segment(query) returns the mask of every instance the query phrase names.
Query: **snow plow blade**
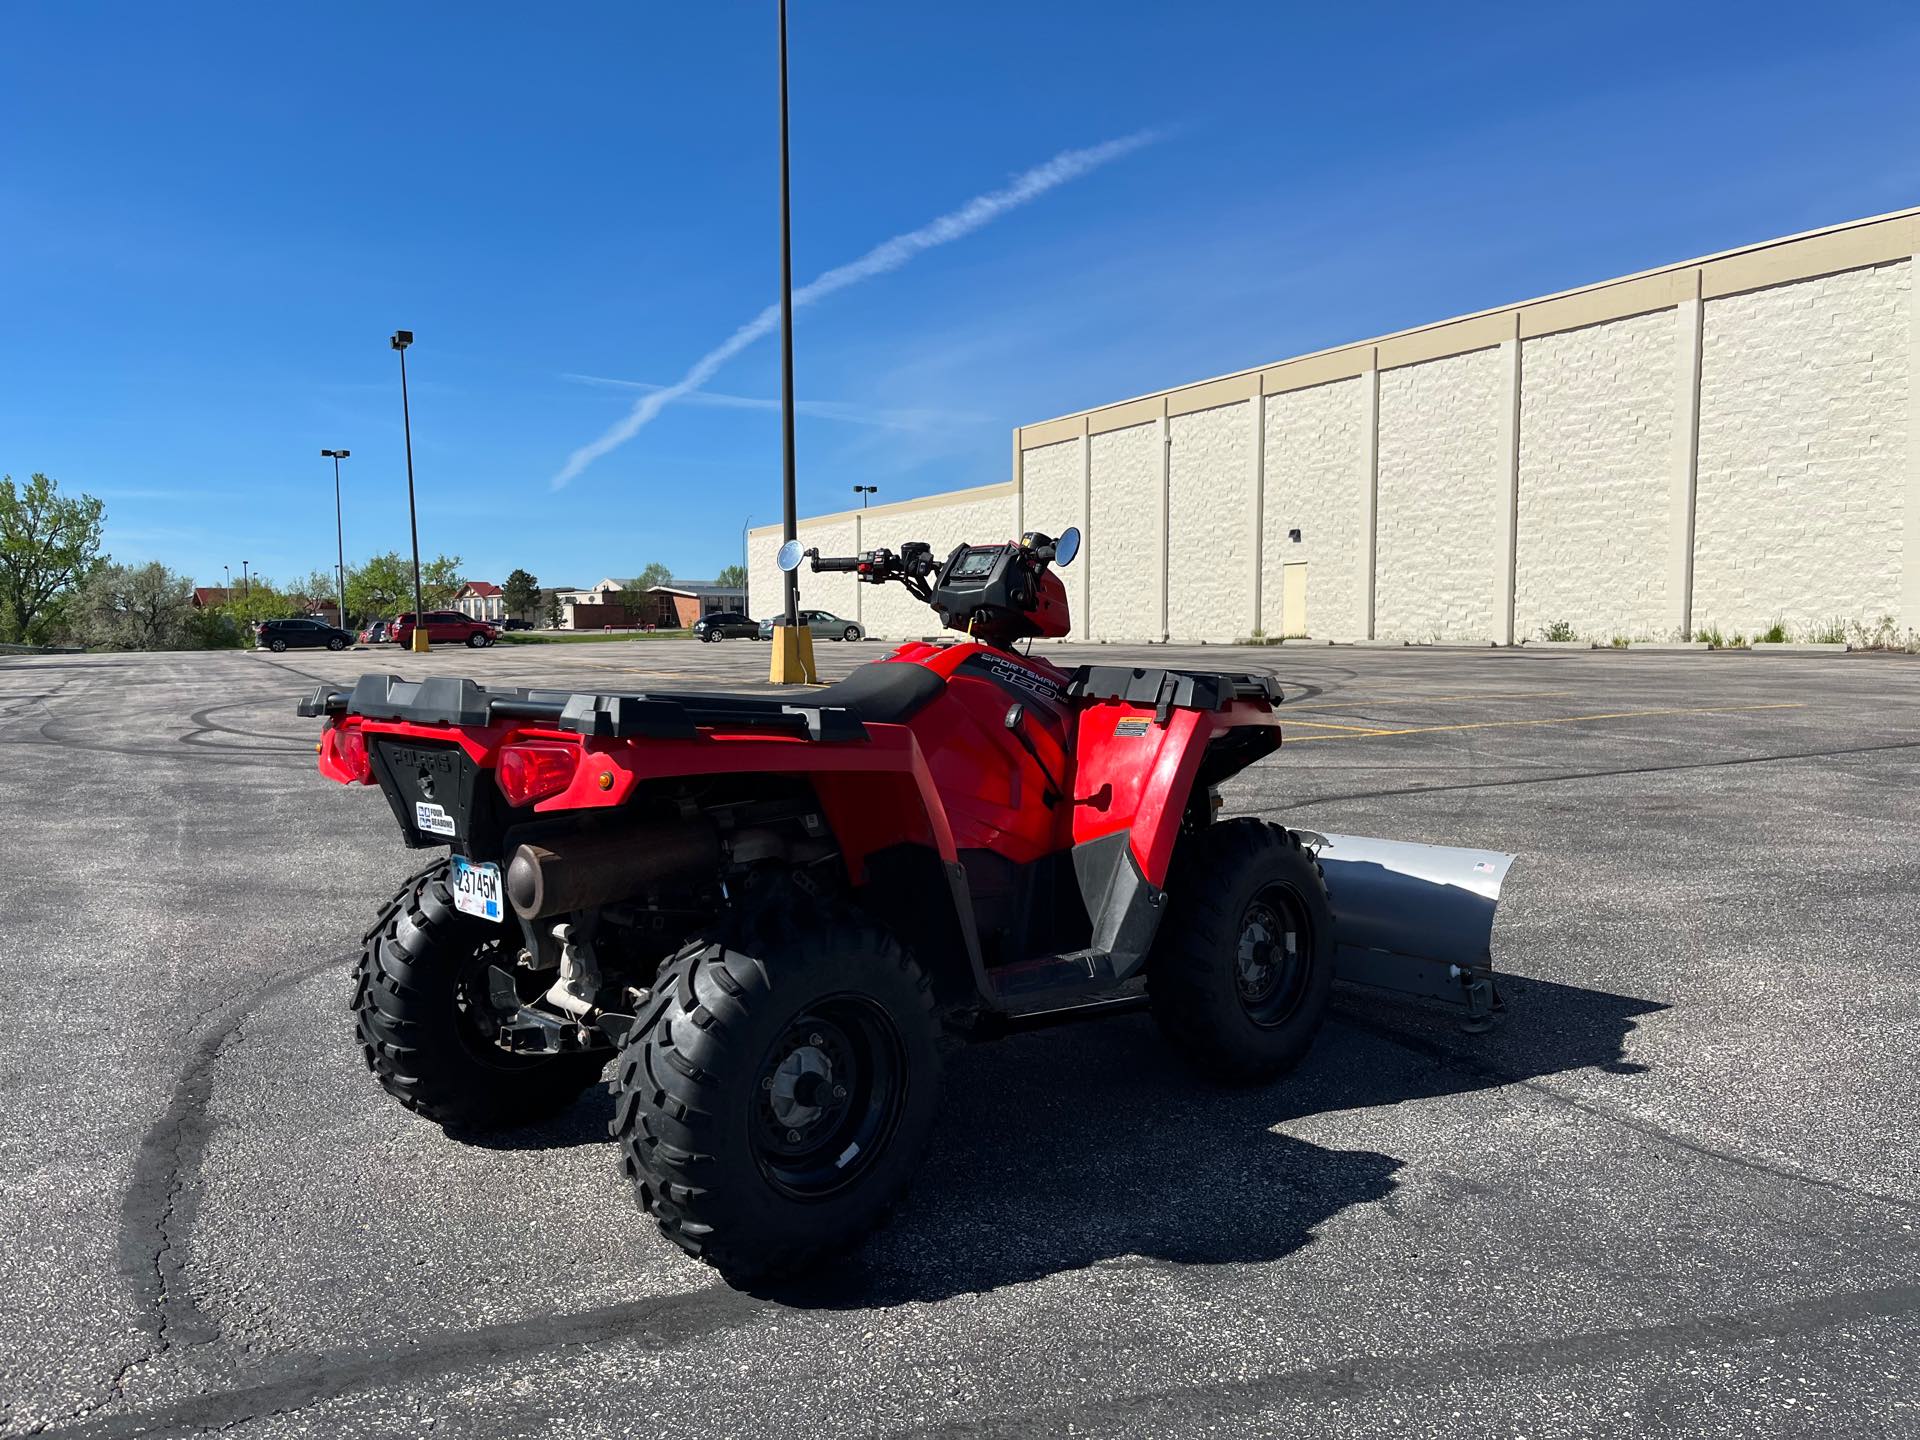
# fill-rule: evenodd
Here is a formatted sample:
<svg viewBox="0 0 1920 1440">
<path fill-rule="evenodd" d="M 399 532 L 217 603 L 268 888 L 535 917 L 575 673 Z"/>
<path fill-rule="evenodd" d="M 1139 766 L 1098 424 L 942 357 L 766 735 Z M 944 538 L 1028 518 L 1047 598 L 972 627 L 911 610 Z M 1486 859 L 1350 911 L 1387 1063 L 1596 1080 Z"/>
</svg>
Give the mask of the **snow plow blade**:
<svg viewBox="0 0 1920 1440">
<path fill-rule="evenodd" d="M 1485 1030 L 1504 1010 L 1495 983 L 1490 952 L 1494 918 L 1504 878 L 1515 857 L 1509 853 L 1302 831 L 1299 839 L 1316 853 L 1323 871 L 1334 916 L 1336 979 L 1439 1000 L 1463 1007 L 1468 1030 Z"/>
</svg>

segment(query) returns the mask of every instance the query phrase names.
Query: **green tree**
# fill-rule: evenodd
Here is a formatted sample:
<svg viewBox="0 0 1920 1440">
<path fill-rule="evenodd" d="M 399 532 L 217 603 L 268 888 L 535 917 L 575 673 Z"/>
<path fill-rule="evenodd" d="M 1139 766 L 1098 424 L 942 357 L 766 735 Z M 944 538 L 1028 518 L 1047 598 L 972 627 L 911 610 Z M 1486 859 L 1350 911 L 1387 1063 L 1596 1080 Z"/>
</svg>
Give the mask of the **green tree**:
<svg viewBox="0 0 1920 1440">
<path fill-rule="evenodd" d="M 628 587 L 644 591 L 654 586 L 670 584 L 673 577 L 670 567 L 660 562 L 654 562 L 647 565 L 640 575 L 628 582 Z"/>
<path fill-rule="evenodd" d="M 56 482 L 35 472 L 24 487 L 17 487 L 10 476 L 0 477 L 0 639 L 32 643 L 50 632 L 59 620 L 61 606 L 98 563 L 104 510 L 102 501 L 83 494 L 76 499 L 60 497 Z"/>
<path fill-rule="evenodd" d="M 540 595 L 537 577 L 522 569 L 516 568 L 509 575 L 503 586 L 503 602 L 509 615 L 518 618 L 526 618 L 536 607 Z"/>
<path fill-rule="evenodd" d="M 744 588 L 747 583 L 747 572 L 744 566 L 736 564 L 728 566 L 721 570 L 717 578 L 717 584 L 729 588 Z"/>
<path fill-rule="evenodd" d="M 338 602 L 338 586 L 335 572 L 331 569 L 315 569 L 291 588 L 291 599 L 309 601 L 311 610 L 324 610 L 331 615 Z"/>
<path fill-rule="evenodd" d="M 448 608 L 465 582 L 460 573 L 461 559 L 457 556 L 450 557 L 442 554 L 421 566 L 422 603 L 430 610 Z"/>
<path fill-rule="evenodd" d="M 89 644 L 141 650 L 181 649 L 186 643 L 193 614 L 191 580 L 156 561 L 139 567 L 108 563 L 96 567 L 81 586 L 75 610 L 78 631 Z"/>
<path fill-rule="evenodd" d="M 412 566 L 395 551 L 373 556 L 359 566 L 350 567 L 347 582 L 347 601 L 350 612 L 364 617 L 390 619 L 403 610 L 412 609 Z"/>
<path fill-rule="evenodd" d="M 227 603 L 222 609 L 237 626 L 245 629 L 262 620 L 284 618 L 303 613 L 294 596 L 287 595 L 266 576 L 256 572 L 251 574 L 244 586 L 231 592 Z"/>
<path fill-rule="evenodd" d="M 559 628 L 562 621 L 562 604 L 558 590 L 547 590 L 544 597 L 545 617 L 548 628 Z"/>
</svg>

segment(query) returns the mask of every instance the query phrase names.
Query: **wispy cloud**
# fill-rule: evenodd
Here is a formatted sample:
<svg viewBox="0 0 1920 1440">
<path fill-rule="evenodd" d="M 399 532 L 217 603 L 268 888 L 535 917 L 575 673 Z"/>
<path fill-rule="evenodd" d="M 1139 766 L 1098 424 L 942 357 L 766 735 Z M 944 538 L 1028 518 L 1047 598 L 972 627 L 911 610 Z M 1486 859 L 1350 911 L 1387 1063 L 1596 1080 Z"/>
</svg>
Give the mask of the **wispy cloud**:
<svg viewBox="0 0 1920 1440">
<path fill-rule="evenodd" d="M 979 421 L 986 418 L 982 413 L 923 407 L 876 407 L 841 401 L 795 400 L 796 414 L 853 425 L 886 430 L 917 430 L 936 425 Z M 695 390 L 679 397 L 683 403 L 720 408 L 778 411 L 780 402 L 775 398 L 743 396 L 707 390 Z M 670 387 L 657 383 L 565 372 L 559 377 L 573 383 L 654 394 Z"/>
<path fill-rule="evenodd" d="M 860 282 L 902 268 L 923 252 L 960 240 L 1004 214 L 1161 138 L 1158 131 L 1145 130 L 1098 145 L 1066 151 L 1016 177 L 1007 186 L 981 195 L 924 226 L 889 239 L 852 262 L 828 270 L 808 284 L 794 290 L 791 299 L 796 310 Z M 553 489 L 562 488 L 594 462 L 634 437 L 669 404 L 700 390 L 729 360 L 774 330 L 780 320 L 778 303 L 769 306 L 696 362 L 678 382 L 644 394 L 624 418 L 592 442 L 574 451 L 552 482 Z"/>
</svg>

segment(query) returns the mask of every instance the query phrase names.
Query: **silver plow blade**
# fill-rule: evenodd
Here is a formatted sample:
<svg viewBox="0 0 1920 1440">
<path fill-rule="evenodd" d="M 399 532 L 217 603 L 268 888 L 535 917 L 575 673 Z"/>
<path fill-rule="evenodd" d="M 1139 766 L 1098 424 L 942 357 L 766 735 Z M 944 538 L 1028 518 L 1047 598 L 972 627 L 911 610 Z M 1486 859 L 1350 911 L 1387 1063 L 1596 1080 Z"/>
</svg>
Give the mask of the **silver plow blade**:
<svg viewBox="0 0 1920 1440">
<path fill-rule="evenodd" d="M 1493 976 L 1491 946 L 1495 910 L 1513 854 L 1299 830 L 1300 841 L 1316 853 L 1324 874 L 1334 915 L 1337 979 L 1440 1000 L 1464 1006 L 1469 1029 L 1487 1029 L 1502 1009 Z"/>
</svg>

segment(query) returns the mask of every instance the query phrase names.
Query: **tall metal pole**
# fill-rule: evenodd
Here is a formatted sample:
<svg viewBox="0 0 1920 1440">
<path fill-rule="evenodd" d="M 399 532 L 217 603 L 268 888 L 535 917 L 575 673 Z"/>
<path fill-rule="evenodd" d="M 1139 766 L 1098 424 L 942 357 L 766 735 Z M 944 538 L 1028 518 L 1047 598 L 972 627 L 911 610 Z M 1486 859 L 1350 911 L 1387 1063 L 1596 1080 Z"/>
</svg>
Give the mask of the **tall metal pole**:
<svg viewBox="0 0 1920 1440">
<path fill-rule="evenodd" d="M 399 331 L 393 338 L 391 346 L 399 352 L 403 397 L 403 424 L 408 482 L 410 528 L 411 535 L 415 607 L 415 621 L 412 637 L 412 650 L 419 651 L 426 648 L 427 623 L 422 598 L 413 464 L 411 454 L 410 415 L 405 358 L 405 352 L 413 337 L 411 332 Z"/>
<path fill-rule="evenodd" d="M 750 514 L 744 521 L 742 529 L 742 611 L 751 617 L 750 584 L 750 576 L 748 570 L 748 534 L 752 524 L 752 518 Z"/>
<path fill-rule="evenodd" d="M 336 485 L 337 585 L 337 623 L 342 629 L 346 628 L 346 615 L 344 597 L 344 558 L 343 515 L 341 497 L 340 460 L 348 451 L 327 451 L 333 461 Z"/>
<path fill-rule="evenodd" d="M 787 30 L 787 0 L 779 0 L 780 198 L 780 238 L 781 276 L 780 283 L 783 467 L 783 541 L 797 539 L 797 517 L 793 367 L 792 272 L 791 258 Z M 798 625 L 798 580 L 796 570 L 785 573 L 785 626 L 794 627 Z"/>
</svg>

